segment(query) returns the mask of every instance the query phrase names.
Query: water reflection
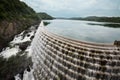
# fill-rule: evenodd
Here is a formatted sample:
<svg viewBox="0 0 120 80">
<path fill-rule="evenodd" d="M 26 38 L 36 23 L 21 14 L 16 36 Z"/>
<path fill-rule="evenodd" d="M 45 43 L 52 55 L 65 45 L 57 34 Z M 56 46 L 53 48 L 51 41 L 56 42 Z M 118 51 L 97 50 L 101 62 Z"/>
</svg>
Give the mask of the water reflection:
<svg viewBox="0 0 120 80">
<path fill-rule="evenodd" d="M 101 22 L 85 21 L 78 20 L 80 21 L 74 20 L 59 20 L 55 19 L 57 20 L 53 20 L 49 21 L 51 20 L 48 21 L 51 22 L 51 24 L 50 24 L 45 28 L 49 31 L 59 35 L 74 39 L 78 40 L 87 41 L 94 42 L 105 43 L 109 43 L 113 42 L 112 43 L 116 40 L 120 40 L 120 36 L 119 38 L 120 32 L 120 28 L 116 28 L 104 27 L 104 25 L 88 25 L 91 24 L 104 24 Z"/>
<path fill-rule="evenodd" d="M 99 23 L 100 24 L 94 23 L 88 23 L 88 25 L 98 25 L 107 27 L 114 28 L 120 28 L 120 23 L 101 23 L 103 24 Z"/>
</svg>

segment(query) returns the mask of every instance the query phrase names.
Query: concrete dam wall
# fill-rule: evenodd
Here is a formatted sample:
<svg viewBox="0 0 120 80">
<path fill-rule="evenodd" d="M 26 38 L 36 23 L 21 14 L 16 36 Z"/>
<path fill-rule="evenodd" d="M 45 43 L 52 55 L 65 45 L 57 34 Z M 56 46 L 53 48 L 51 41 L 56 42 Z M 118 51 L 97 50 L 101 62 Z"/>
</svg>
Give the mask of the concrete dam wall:
<svg viewBox="0 0 120 80">
<path fill-rule="evenodd" d="M 49 32 L 50 31 L 45 30 L 43 25 L 41 24 L 38 29 L 32 43 L 32 57 L 34 65 L 33 64 L 34 72 L 34 76 L 36 80 L 120 80 L 120 47 L 114 46 L 116 45 L 100 44 L 90 43 L 73 40 L 62 37 Z"/>
</svg>

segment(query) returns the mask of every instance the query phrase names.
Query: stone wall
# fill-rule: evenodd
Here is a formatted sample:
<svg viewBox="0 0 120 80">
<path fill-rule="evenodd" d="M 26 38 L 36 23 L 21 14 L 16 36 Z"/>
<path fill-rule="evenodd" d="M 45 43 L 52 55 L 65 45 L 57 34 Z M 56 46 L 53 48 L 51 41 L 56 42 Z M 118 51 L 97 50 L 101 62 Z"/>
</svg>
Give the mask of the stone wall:
<svg viewBox="0 0 120 80">
<path fill-rule="evenodd" d="M 90 43 L 77 41 L 65 38 L 51 33 L 45 30 L 44 27 L 42 27 L 40 26 L 36 34 L 32 44 L 33 55 L 32 59 L 33 57 L 34 67 L 33 65 L 34 71 L 34 75 L 36 80 L 120 80 L 120 48 L 113 45 L 96 44 Z"/>
</svg>

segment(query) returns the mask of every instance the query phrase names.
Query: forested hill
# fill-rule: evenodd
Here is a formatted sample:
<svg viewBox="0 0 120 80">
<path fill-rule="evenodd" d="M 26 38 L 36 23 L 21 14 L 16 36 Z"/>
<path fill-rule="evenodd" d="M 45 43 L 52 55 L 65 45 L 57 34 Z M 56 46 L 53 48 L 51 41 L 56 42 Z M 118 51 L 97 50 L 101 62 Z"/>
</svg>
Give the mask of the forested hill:
<svg viewBox="0 0 120 80">
<path fill-rule="evenodd" d="M 32 25 L 37 23 L 40 22 L 40 16 L 38 16 L 38 14 L 31 8 L 23 2 L 22 2 L 19 0 L 0 0 L 0 52 L 2 48 L 6 46 L 8 42 L 12 40 L 15 35 L 19 33 L 25 29 L 26 29 Z"/>
<path fill-rule="evenodd" d="M 38 17 L 44 20 L 47 19 L 54 19 L 54 18 L 46 13 L 42 13 L 44 12 L 40 13 L 37 13 Z"/>
<path fill-rule="evenodd" d="M 79 20 L 83 20 L 92 21 L 103 22 L 107 22 L 120 23 L 120 17 L 100 17 L 94 16 L 91 16 L 83 18 L 81 17 L 71 18 L 69 19 Z"/>
<path fill-rule="evenodd" d="M 10 20 L 19 19 L 23 20 L 21 19 L 31 18 L 38 19 L 36 13 L 35 15 L 35 11 L 24 3 L 25 2 L 21 2 L 18 0 L 0 0 L 0 20 Z"/>
</svg>

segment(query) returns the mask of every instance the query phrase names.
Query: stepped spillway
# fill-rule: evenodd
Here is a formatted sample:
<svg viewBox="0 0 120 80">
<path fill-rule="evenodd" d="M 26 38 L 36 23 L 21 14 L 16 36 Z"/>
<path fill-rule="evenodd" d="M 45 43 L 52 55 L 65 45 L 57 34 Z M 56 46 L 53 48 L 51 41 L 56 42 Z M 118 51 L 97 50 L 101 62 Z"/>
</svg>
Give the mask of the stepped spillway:
<svg viewBox="0 0 120 80">
<path fill-rule="evenodd" d="M 107 44 L 99 44 L 84 42 L 73 40 L 60 36 L 51 33 L 45 29 L 42 22 L 41 23 L 36 33 L 32 43 L 32 52 L 33 56 L 32 57 L 34 65 L 33 64 L 34 72 L 34 76 L 36 80 L 120 80 L 120 47 L 115 45 Z"/>
</svg>

